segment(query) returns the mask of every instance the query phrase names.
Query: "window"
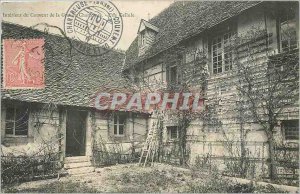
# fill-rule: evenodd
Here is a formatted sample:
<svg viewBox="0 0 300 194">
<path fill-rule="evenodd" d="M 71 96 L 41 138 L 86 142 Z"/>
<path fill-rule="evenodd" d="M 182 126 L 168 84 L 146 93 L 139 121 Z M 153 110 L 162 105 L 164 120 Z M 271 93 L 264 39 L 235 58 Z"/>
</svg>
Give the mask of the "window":
<svg viewBox="0 0 300 194">
<path fill-rule="evenodd" d="M 296 29 L 297 29 L 296 24 L 295 14 L 292 10 L 290 13 L 283 13 L 280 18 L 279 20 L 280 24 L 280 37 L 279 35 L 280 43 L 280 49 L 283 53 L 284 52 L 297 48 L 298 48 L 297 42 L 297 38 Z"/>
<path fill-rule="evenodd" d="M 227 92 L 227 87 L 224 85 L 220 85 L 218 88 L 218 95 L 221 95 Z"/>
<path fill-rule="evenodd" d="M 297 119 L 293 120 L 288 120 L 282 121 L 282 130 L 284 134 L 285 140 L 299 140 L 299 120 Z"/>
<path fill-rule="evenodd" d="M 175 84 L 178 83 L 178 77 L 177 66 L 173 66 L 169 68 L 169 81 L 171 84 Z"/>
<path fill-rule="evenodd" d="M 166 77 L 164 69 L 163 64 L 158 64 L 144 71 L 144 82 L 150 84 L 160 83 L 165 81 Z"/>
<path fill-rule="evenodd" d="M 140 42 L 141 44 L 139 45 L 143 46 L 145 43 L 145 31 L 141 31 L 143 32 L 140 32 Z"/>
<path fill-rule="evenodd" d="M 167 127 L 168 135 L 169 139 L 172 140 L 179 138 L 179 134 L 178 127 L 176 126 L 169 126 Z"/>
<path fill-rule="evenodd" d="M 29 113 L 28 108 L 20 107 L 15 107 L 11 108 L 7 108 L 6 111 L 6 115 L 5 132 L 7 136 L 27 136 L 28 134 L 28 125 Z"/>
<path fill-rule="evenodd" d="M 232 52 L 230 48 L 227 47 L 230 45 L 230 39 L 232 38 L 233 34 L 232 32 L 227 32 L 227 33 L 217 36 L 216 37 L 212 39 L 212 49 L 211 47 L 212 52 L 212 56 L 213 72 L 215 74 L 230 71 L 232 68 Z"/>
<path fill-rule="evenodd" d="M 119 114 L 114 114 L 114 135 L 117 136 L 123 136 L 125 133 L 125 122 L 126 118 L 125 115 Z"/>
<path fill-rule="evenodd" d="M 181 80 L 181 77 L 180 68 L 183 64 L 184 58 L 183 60 L 183 56 L 178 56 L 178 57 L 174 65 L 168 67 L 167 76 L 168 74 L 168 80 L 169 84 L 174 85 L 179 84 Z"/>
</svg>

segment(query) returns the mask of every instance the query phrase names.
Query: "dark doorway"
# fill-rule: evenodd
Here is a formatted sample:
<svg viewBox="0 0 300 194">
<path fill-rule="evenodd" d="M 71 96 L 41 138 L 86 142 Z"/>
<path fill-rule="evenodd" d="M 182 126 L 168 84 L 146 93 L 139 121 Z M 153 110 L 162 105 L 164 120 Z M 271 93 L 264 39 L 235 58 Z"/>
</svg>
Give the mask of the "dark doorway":
<svg viewBox="0 0 300 194">
<path fill-rule="evenodd" d="M 80 111 L 72 109 L 67 111 L 66 126 L 66 157 L 75 156 L 83 156 L 85 155 L 86 133 L 86 128 L 87 112 L 85 111 Z"/>
</svg>

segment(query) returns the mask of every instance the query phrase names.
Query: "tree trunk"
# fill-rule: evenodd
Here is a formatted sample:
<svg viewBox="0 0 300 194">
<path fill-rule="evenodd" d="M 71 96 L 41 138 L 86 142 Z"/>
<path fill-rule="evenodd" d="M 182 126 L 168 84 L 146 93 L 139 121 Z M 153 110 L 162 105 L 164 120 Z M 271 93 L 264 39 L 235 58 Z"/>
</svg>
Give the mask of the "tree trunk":
<svg viewBox="0 0 300 194">
<path fill-rule="evenodd" d="M 268 139 L 269 147 L 269 175 L 271 180 L 276 180 L 277 178 L 276 166 L 275 153 L 275 144 L 274 139 L 272 135 L 269 135 Z M 272 129 L 271 131 L 273 131 Z"/>
<path fill-rule="evenodd" d="M 245 178 L 247 173 L 247 169 L 248 167 L 246 163 L 247 158 L 246 147 L 246 143 L 245 141 L 246 137 L 244 125 L 244 117 L 245 117 L 244 113 L 243 104 L 239 103 L 238 107 L 239 109 L 239 113 L 240 131 L 240 147 L 241 151 L 240 160 L 240 172 L 239 172 L 241 177 Z"/>
<path fill-rule="evenodd" d="M 245 130 L 243 125 L 243 121 L 241 121 L 240 124 L 240 142 L 241 140 L 240 145 L 241 150 L 240 165 L 240 174 L 244 179 L 246 176 L 246 168 L 245 164 L 246 160 L 246 155 L 245 138 L 245 133 L 244 135 L 245 131 L 243 130 Z"/>
<path fill-rule="evenodd" d="M 180 165 L 186 165 L 186 143 L 187 133 L 187 129 L 189 125 L 189 121 L 188 119 L 184 117 L 181 121 L 179 136 L 179 146 L 181 158 L 180 159 Z"/>
<path fill-rule="evenodd" d="M 247 168 L 246 165 L 246 154 L 245 141 L 242 137 L 241 139 L 241 151 L 240 166 L 240 174 L 244 179 L 246 176 L 246 171 L 247 173 L 246 168 Z"/>
</svg>

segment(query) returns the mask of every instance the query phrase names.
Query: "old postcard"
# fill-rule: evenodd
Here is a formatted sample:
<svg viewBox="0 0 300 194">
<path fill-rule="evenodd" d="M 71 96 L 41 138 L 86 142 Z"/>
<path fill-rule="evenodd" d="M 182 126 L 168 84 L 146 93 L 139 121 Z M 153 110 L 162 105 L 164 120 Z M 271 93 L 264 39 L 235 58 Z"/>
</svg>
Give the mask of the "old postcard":
<svg viewBox="0 0 300 194">
<path fill-rule="evenodd" d="M 177 193 L 264 193 L 299 192 L 299 1 L 235 1 L 119 0 L 99 0 L 95 1 L 9 1 L 1 3 L 1 186 L 2 192 L 39 193 L 97 193 L 101 192 L 118 193 L 128 192 L 133 193 Z"/>
</svg>

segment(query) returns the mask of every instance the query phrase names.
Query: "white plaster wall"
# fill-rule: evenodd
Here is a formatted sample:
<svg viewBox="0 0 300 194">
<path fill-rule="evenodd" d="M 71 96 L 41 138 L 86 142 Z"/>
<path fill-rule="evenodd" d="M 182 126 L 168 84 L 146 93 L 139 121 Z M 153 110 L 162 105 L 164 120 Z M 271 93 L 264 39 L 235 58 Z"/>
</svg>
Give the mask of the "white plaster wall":
<svg viewBox="0 0 300 194">
<path fill-rule="evenodd" d="M 134 121 L 134 140 L 137 141 L 142 141 L 146 138 L 145 137 L 147 130 L 148 125 L 147 123 L 147 119 L 145 118 L 135 118 Z"/>
<path fill-rule="evenodd" d="M 36 114 L 38 109 L 30 108 L 29 118 L 28 125 L 28 137 L 5 137 L 5 118 L 3 115 L 5 115 L 5 109 L 2 110 L 2 119 L 1 131 L 3 139 L 5 144 L 1 146 L 2 148 L 2 153 L 5 154 L 12 153 L 16 155 L 31 154 L 39 153 L 40 154 L 46 153 L 49 151 L 58 152 L 58 138 L 59 126 L 58 128 L 59 120 L 59 114 L 57 110 L 53 110 L 52 116 L 49 111 L 45 111 L 37 113 L 41 116 L 39 122 L 43 124 L 38 127 L 37 123 Z"/>
<path fill-rule="evenodd" d="M 113 121 L 112 117 L 96 112 L 95 115 L 95 126 L 96 124 L 95 134 L 93 138 L 95 138 L 95 142 L 102 145 L 105 145 L 105 149 L 110 152 L 120 151 L 122 153 L 131 153 L 131 148 L 133 144 L 136 145 L 141 144 L 142 147 L 144 141 L 145 141 L 148 123 L 148 119 L 145 117 L 139 116 L 132 118 L 132 113 L 127 113 L 127 118 L 125 124 L 125 135 L 120 137 L 113 135 L 114 131 Z"/>
</svg>

